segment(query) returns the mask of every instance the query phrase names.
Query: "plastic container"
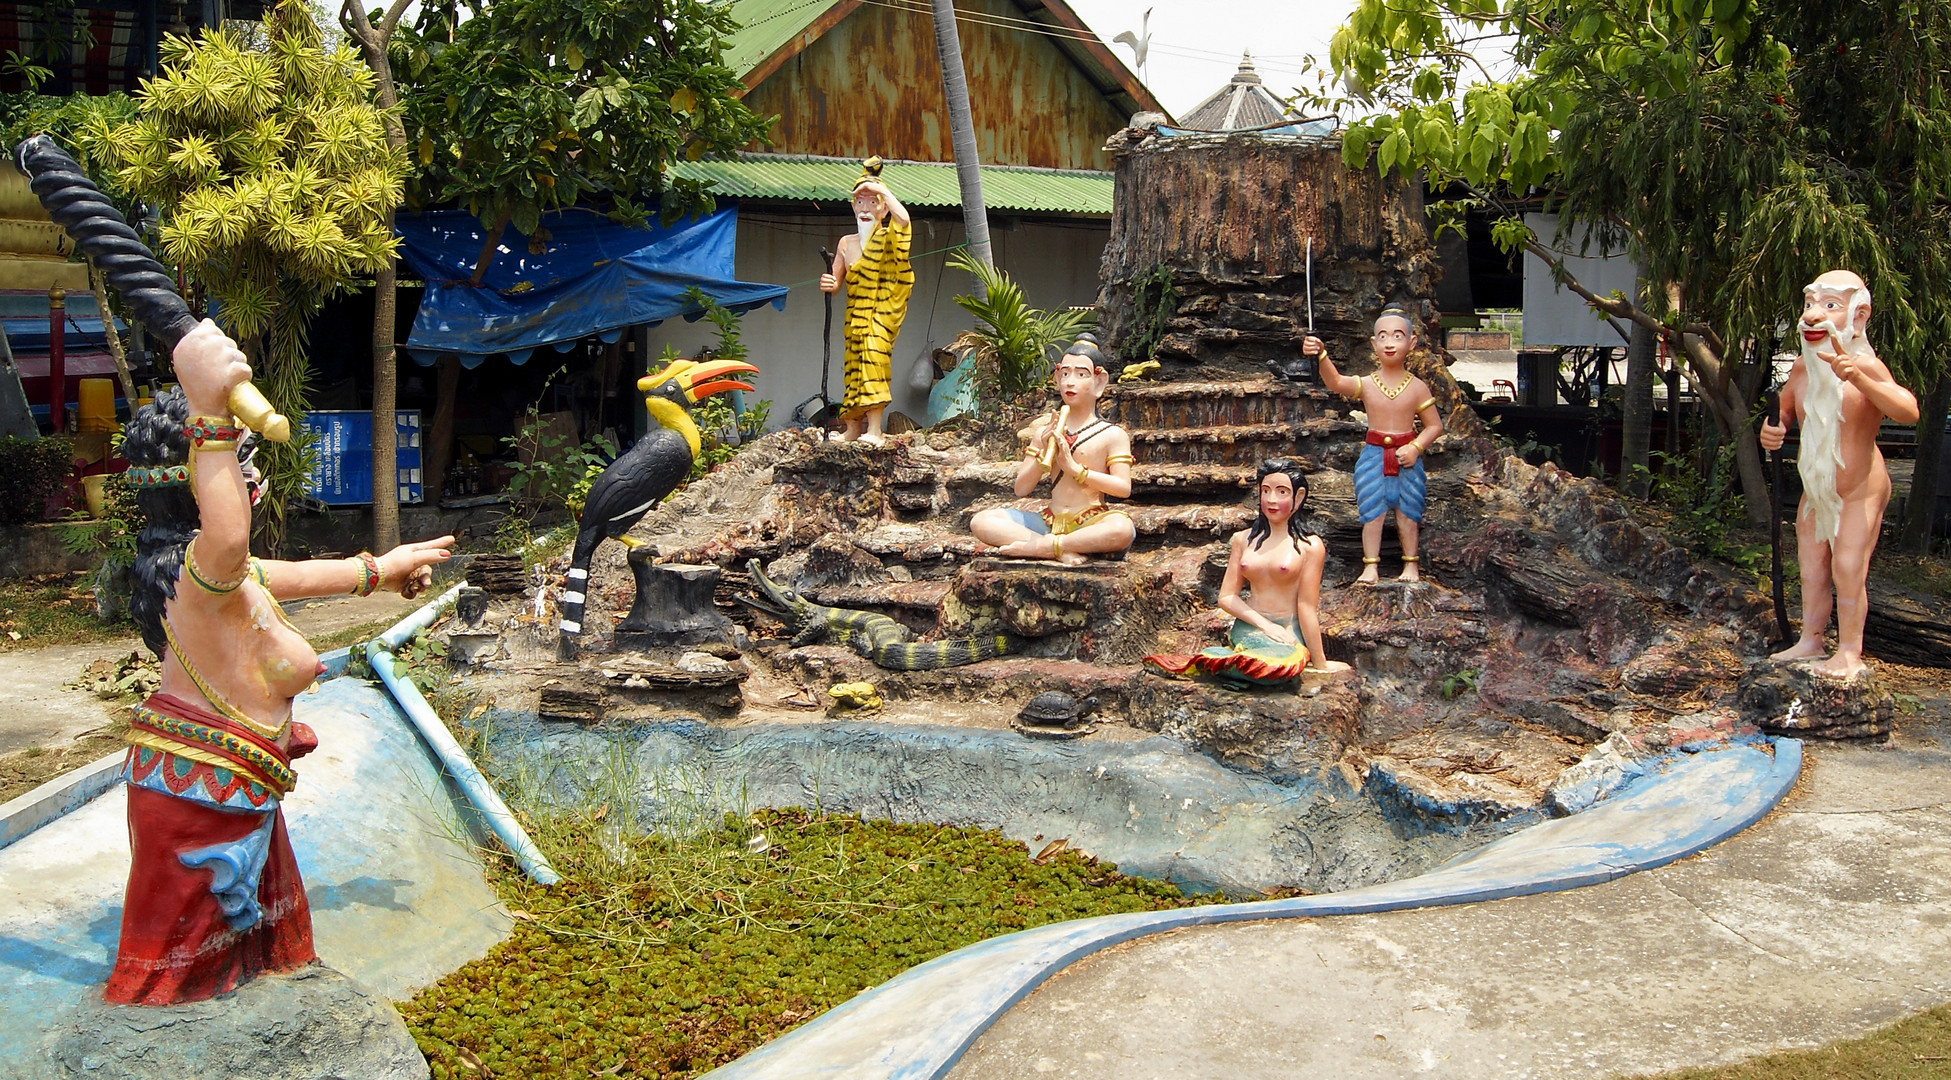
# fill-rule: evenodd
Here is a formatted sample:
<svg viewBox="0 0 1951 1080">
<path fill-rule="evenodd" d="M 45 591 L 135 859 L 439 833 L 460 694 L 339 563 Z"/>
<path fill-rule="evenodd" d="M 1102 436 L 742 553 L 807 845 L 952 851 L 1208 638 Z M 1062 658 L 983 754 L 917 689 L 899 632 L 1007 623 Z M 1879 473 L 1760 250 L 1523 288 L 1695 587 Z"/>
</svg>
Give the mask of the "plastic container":
<svg viewBox="0 0 1951 1080">
<path fill-rule="evenodd" d="M 82 433 L 109 433 L 116 430 L 115 409 L 115 381 L 109 378 L 92 377 L 80 379 L 77 390 L 78 398 L 77 432 Z"/>
</svg>

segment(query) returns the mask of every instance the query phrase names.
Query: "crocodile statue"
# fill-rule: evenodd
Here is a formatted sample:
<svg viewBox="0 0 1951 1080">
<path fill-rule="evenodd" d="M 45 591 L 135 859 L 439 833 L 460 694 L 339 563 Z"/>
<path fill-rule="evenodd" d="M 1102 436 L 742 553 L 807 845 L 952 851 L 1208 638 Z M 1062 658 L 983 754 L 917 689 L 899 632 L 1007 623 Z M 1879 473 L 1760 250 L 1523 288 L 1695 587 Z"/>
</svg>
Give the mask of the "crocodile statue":
<svg viewBox="0 0 1951 1080">
<path fill-rule="evenodd" d="M 766 578 L 756 558 L 748 561 L 748 572 L 760 595 L 738 594 L 735 600 L 780 620 L 793 632 L 792 645 L 797 647 L 823 640 L 849 647 L 882 668 L 893 670 L 931 670 L 964 665 L 1018 651 L 1023 641 L 1014 635 L 1002 634 L 928 642 L 913 642 L 911 630 L 889 617 L 879 614 L 820 605 Z"/>
</svg>

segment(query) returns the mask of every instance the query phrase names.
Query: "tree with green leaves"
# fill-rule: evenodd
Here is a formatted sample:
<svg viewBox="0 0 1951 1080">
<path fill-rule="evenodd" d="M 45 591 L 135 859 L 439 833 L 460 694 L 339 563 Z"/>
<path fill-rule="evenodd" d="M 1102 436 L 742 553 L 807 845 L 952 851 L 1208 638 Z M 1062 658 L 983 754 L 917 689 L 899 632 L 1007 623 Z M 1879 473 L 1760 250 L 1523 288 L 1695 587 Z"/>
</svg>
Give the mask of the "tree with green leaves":
<svg viewBox="0 0 1951 1080">
<path fill-rule="evenodd" d="M 655 205 L 666 222 L 716 208 L 704 182 L 667 177 L 671 162 L 728 154 L 765 138 L 770 124 L 737 99 L 744 88 L 720 54 L 737 27 L 727 4 L 698 0 L 493 0 L 471 4 L 472 17 L 460 22 L 451 2 L 426 8 L 418 25 L 401 30 L 390 46 L 403 99 L 406 134 L 419 170 L 408 188 L 414 205 L 460 205 L 497 232 L 508 224 L 533 237 L 545 211 L 582 204 L 600 207 L 621 223 L 644 222 Z"/>
<path fill-rule="evenodd" d="M 402 104 L 405 140 L 417 170 L 407 189 L 408 203 L 417 207 L 460 206 L 488 227 L 473 277 L 479 283 L 510 224 L 536 244 L 547 244 L 543 213 L 579 205 L 597 208 L 622 224 L 640 223 L 657 209 L 665 221 L 716 209 L 706 183 L 666 176 L 670 163 L 729 153 L 766 138 L 771 119 L 756 115 L 739 100 L 744 88 L 721 55 L 737 27 L 728 4 L 702 0 L 468 0 L 469 17 L 461 20 L 454 0 L 422 6 L 418 19 L 384 39 Z M 450 358 L 440 364 L 437 407 L 426 445 L 428 489 L 437 493 L 451 455 L 451 416 L 459 365 Z"/>
<path fill-rule="evenodd" d="M 974 364 L 979 391 L 1006 401 L 1034 389 L 1047 388 L 1053 354 L 1065 348 L 1094 323 L 1093 311 L 1064 309 L 1046 311 L 1029 305 L 1020 287 L 1008 274 L 965 249 L 952 252 L 945 265 L 970 273 L 976 280 L 978 292 L 954 296 L 955 302 L 975 317 L 981 325 L 961 334 L 947 346 L 951 352 L 967 352 L 966 362 Z"/>
<path fill-rule="evenodd" d="M 1597 312 L 1651 332 L 1669 345 L 1736 456 L 1751 522 L 1765 525 L 1769 503 L 1752 421 L 1780 334 L 1807 282 L 1830 267 L 1853 268 L 1871 283 L 1880 315 L 1872 335 L 1879 353 L 1908 385 L 1929 388 L 1947 371 L 1939 344 L 1951 337 L 1951 242 L 1951 114 L 1944 99 L 1951 58 L 1951 6 L 1930 0 L 1362 0 L 1332 43 L 1331 61 L 1357 99 L 1374 110 L 1345 131 L 1344 148 L 1350 166 L 1425 173 L 1431 187 L 1464 186 L 1470 203 L 1493 212 L 1498 243 L 1534 254 Z M 1578 243 L 1628 250 L 1645 275 L 1637 295 L 1598 296 L 1565 271 L 1564 254 Z M 1540 203 L 1560 216 L 1557 236 L 1537 236 L 1524 224 L 1522 210 Z M 1480 61 L 1498 45 L 1507 49 L 1516 73 L 1500 78 Z"/>
<path fill-rule="evenodd" d="M 161 209 L 161 258 L 185 268 L 216 303 L 216 318 L 250 356 L 255 382 L 277 409 L 296 421 L 302 416 L 310 368 L 306 352 L 309 323 L 327 300 L 388 263 L 397 244 L 385 222 L 400 200 L 409 165 L 386 141 L 384 112 L 372 103 L 373 75 L 350 49 L 324 50 L 319 29 L 303 0 L 285 0 L 266 15 L 262 44 L 253 47 L 229 27 L 206 32 L 195 42 L 171 35 L 163 42 L 161 71 L 139 97 L 136 119 L 117 124 L 99 118 L 81 131 L 81 140 L 125 190 Z M 286 504 L 303 487 L 306 448 L 296 440 L 259 455 L 268 491 L 259 533 L 272 545 L 282 544 Z"/>
<path fill-rule="evenodd" d="M 340 26 L 373 74 L 375 103 L 380 107 L 387 145 L 403 155 L 408 141 L 399 114 L 399 98 L 388 48 L 412 0 L 394 0 L 382 11 L 364 12 L 354 0 L 345 0 L 339 15 Z M 392 417 L 397 410 L 397 255 L 393 255 L 374 271 L 375 311 L 373 330 L 373 416 Z M 372 550 L 392 550 L 400 541 L 398 500 L 395 479 L 397 475 L 397 433 L 394 424 L 374 422 L 372 446 L 373 472 Z M 382 224 L 390 235 L 394 229 L 396 207 L 386 209 Z"/>
</svg>

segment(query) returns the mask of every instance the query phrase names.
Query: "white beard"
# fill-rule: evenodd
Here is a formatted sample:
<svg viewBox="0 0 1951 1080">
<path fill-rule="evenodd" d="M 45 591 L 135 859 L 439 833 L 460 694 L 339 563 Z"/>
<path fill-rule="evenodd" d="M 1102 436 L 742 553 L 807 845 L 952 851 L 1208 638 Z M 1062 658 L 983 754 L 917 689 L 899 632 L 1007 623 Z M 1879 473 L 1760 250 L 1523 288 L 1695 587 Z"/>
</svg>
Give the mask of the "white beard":
<svg viewBox="0 0 1951 1080">
<path fill-rule="evenodd" d="M 856 218 L 857 228 L 857 233 L 863 252 L 876 227 L 876 221 L 872 216 L 864 218 Z"/>
<path fill-rule="evenodd" d="M 1798 466 L 1817 539 L 1825 543 L 1833 541 L 1838 532 L 1843 499 L 1836 486 L 1842 467 L 1841 442 L 1843 383 L 1817 354 L 1817 347 L 1804 340 L 1802 360 L 1806 379 L 1800 404 L 1801 430 Z M 1834 345 L 1853 356 L 1862 356 L 1870 351 L 1867 341 L 1856 337 L 1848 329 L 1832 330 Z"/>
</svg>

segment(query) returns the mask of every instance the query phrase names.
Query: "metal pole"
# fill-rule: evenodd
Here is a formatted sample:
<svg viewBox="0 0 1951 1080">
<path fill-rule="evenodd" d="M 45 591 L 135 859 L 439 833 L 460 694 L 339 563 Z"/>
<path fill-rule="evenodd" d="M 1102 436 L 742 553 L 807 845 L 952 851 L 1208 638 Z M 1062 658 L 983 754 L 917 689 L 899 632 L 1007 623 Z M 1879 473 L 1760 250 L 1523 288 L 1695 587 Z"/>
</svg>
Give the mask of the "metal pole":
<svg viewBox="0 0 1951 1080">
<path fill-rule="evenodd" d="M 51 431 L 58 434 L 64 430 L 66 387 L 64 336 L 65 310 L 65 290 L 58 285 L 48 291 L 49 313 L 49 394 Z"/>
</svg>

